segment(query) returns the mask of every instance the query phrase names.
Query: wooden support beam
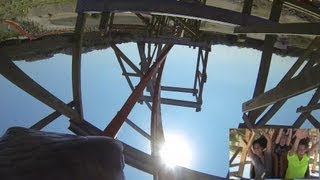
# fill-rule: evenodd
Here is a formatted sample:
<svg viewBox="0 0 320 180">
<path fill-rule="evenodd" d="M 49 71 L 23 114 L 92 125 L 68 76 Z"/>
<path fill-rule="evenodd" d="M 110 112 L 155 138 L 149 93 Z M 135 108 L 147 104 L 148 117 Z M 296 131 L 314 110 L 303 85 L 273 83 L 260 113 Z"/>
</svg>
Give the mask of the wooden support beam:
<svg viewBox="0 0 320 180">
<path fill-rule="evenodd" d="M 200 55 L 202 52 L 202 48 L 200 47 L 198 47 L 198 53 L 196 67 L 195 73 L 194 84 L 193 90 L 196 91 L 198 91 L 197 86 L 199 82 L 198 79 L 198 75 L 200 63 L 200 59 L 201 55 Z M 197 93 L 193 93 L 194 97 Z"/>
<path fill-rule="evenodd" d="M 139 42 L 137 44 L 138 49 L 141 62 L 141 72 L 146 73 L 149 68 L 149 67 L 145 53 L 145 43 Z"/>
<path fill-rule="evenodd" d="M 131 73 L 127 72 L 126 73 L 122 73 L 122 75 L 127 76 L 135 77 L 139 77 L 141 76 L 135 73 Z"/>
<path fill-rule="evenodd" d="M 170 17 L 169 15 L 169 19 L 173 20 L 176 24 L 184 30 L 186 31 L 193 36 L 197 36 L 198 32 L 197 32 L 188 24 L 180 18 L 178 17 Z"/>
<path fill-rule="evenodd" d="M 273 48 L 276 38 L 273 36 L 266 36 L 266 38 L 264 44 L 261 60 L 259 68 L 258 75 L 254 92 L 253 97 L 255 97 L 263 93 L 264 93 L 265 88 L 269 72 L 270 65 L 273 52 Z"/>
<path fill-rule="evenodd" d="M 247 156 L 247 150 L 248 152 L 247 148 L 242 148 L 240 159 L 240 162 L 238 172 L 238 176 L 241 176 L 242 178 L 243 175 L 245 164 Z M 251 134 L 251 131 L 248 129 L 245 130 L 245 135 L 244 140 L 248 142 L 250 138 Z"/>
<path fill-rule="evenodd" d="M 108 24 L 110 20 L 110 17 L 111 13 L 109 12 L 102 12 L 101 15 L 101 17 L 99 25 L 99 29 L 102 30 L 106 30 L 107 32 L 108 28 Z"/>
<path fill-rule="evenodd" d="M 315 128 L 320 128 L 320 124 L 318 120 L 310 113 L 303 113 L 304 117 L 305 115 L 306 117 Z"/>
<path fill-rule="evenodd" d="M 166 98 L 161 98 L 161 104 L 171 105 L 178 106 L 194 108 L 198 108 L 202 105 L 196 102 L 188 101 L 178 100 Z M 143 96 L 144 100 L 148 101 L 146 102 L 151 102 L 152 100 L 153 99 L 149 96 Z"/>
<path fill-rule="evenodd" d="M 62 101 L 58 98 L 53 95 L 48 91 L 37 83 L 31 78 L 26 74 L 10 60 L 5 58 L 4 56 L 0 61 L 0 72 L 4 77 L 23 90 L 32 96 L 55 110 L 68 117 L 72 119 L 75 119 L 80 118 L 79 114 Z"/>
<path fill-rule="evenodd" d="M 84 28 L 86 20 L 86 14 L 82 13 L 78 13 L 78 14 L 75 27 L 74 37 L 74 41 L 72 51 L 72 85 L 74 104 L 75 110 L 79 113 L 80 117 L 79 119 L 74 119 L 77 121 L 81 121 L 83 118 L 82 97 L 81 92 L 81 56 L 82 52 L 81 51 L 83 39 Z"/>
<path fill-rule="evenodd" d="M 70 122 L 70 125 L 68 129 L 76 134 L 76 135 L 87 136 L 93 135 L 98 136 L 102 134 L 102 131 L 98 128 L 93 125 L 87 121 L 86 120 L 80 121 L 75 121 L 71 119 L 69 122 Z"/>
<path fill-rule="evenodd" d="M 237 149 L 229 161 L 229 165 L 231 165 L 234 160 L 239 153 L 242 149 L 242 147 L 238 147 Z"/>
<path fill-rule="evenodd" d="M 242 12 L 243 14 L 247 14 L 250 15 L 251 13 L 253 2 L 253 0 L 244 0 L 243 9 L 242 7 Z"/>
<path fill-rule="evenodd" d="M 245 34 L 250 33 L 254 33 L 259 34 L 257 33 L 266 34 L 277 34 L 296 35 L 300 34 L 311 35 L 320 35 L 320 23 L 290 23 L 286 24 L 282 24 L 264 25 L 241 26 L 239 26 L 235 27 L 234 32 L 235 33 L 243 33 Z"/>
<path fill-rule="evenodd" d="M 150 126 L 151 132 L 151 156 L 155 158 L 156 159 L 160 159 L 160 151 L 161 147 L 164 143 L 165 142 L 161 115 L 161 104 L 160 100 L 161 94 L 161 84 L 160 86 L 163 71 L 166 60 L 166 58 L 165 58 L 159 69 L 157 73 L 157 76 L 155 81 L 152 101 L 151 122 L 151 128 Z M 172 179 L 172 174 L 170 177 L 170 173 L 168 173 L 165 169 L 161 169 L 161 170 L 165 170 L 164 171 L 153 174 L 154 179 L 159 179 L 161 180 L 165 178 L 163 177 L 169 176 L 168 179 Z"/>
<path fill-rule="evenodd" d="M 206 71 L 207 67 L 208 57 L 210 49 L 205 49 L 205 53 L 204 57 L 201 58 L 202 60 L 203 65 L 202 63 L 201 81 L 199 83 L 199 94 L 197 98 L 197 102 L 200 104 L 202 104 L 202 97 L 204 85 L 205 82 L 206 84 L 207 78 L 207 73 Z M 200 108 L 199 108 L 195 111 L 199 111 L 202 109 Z M 201 54 L 202 56 L 202 51 Z"/>
<path fill-rule="evenodd" d="M 245 14 L 250 15 L 251 13 L 253 2 L 253 0 L 244 0 L 243 4 L 242 13 Z M 246 37 L 246 35 L 245 34 L 241 34 L 239 35 L 238 36 L 238 41 L 245 41 Z M 248 23 L 246 22 L 242 22 L 242 25 L 244 26 Z"/>
<path fill-rule="evenodd" d="M 244 128 L 251 128 L 249 129 L 254 128 L 254 125 L 252 121 L 250 120 L 249 119 L 248 115 L 247 115 L 244 113 L 242 117 L 243 121 L 244 121 L 245 127 L 241 127 Z"/>
<path fill-rule="evenodd" d="M 291 128 L 294 126 L 284 125 L 271 125 L 267 124 L 267 125 L 262 126 L 262 128 L 277 128 L 275 129 L 284 128 Z M 246 124 L 242 123 L 240 123 L 238 127 L 239 128 L 248 128 Z"/>
<path fill-rule="evenodd" d="M 290 80 L 295 74 L 306 60 L 310 57 L 310 55 L 320 47 L 320 37 L 316 37 L 310 44 L 304 53 L 298 59 L 285 75 L 278 84 L 277 86 L 279 86 L 284 82 Z M 287 100 L 282 100 L 280 101 L 275 103 L 257 122 L 255 127 L 263 127 L 273 116 L 284 104 Z M 310 59 L 307 63 L 299 73 L 299 75 L 306 71 L 308 71 L 314 64 L 314 59 Z M 263 108 L 251 112 L 252 118 L 253 119 L 255 119 L 260 116 L 267 107 L 263 107 Z"/>
<path fill-rule="evenodd" d="M 161 90 L 164 91 L 180 92 L 189 93 L 197 93 L 198 90 L 195 90 L 191 88 L 183 88 L 179 87 L 167 86 L 161 86 Z"/>
<path fill-rule="evenodd" d="M 128 11 L 138 13 L 148 12 L 152 14 L 164 14 L 172 16 L 177 16 L 190 18 L 211 21 L 218 21 L 232 24 L 236 24 L 240 25 L 244 22 L 247 22 L 248 25 L 259 24 L 271 24 L 273 23 L 265 19 L 254 16 L 251 16 L 234 11 L 201 4 L 186 2 L 182 1 L 162 0 L 161 1 L 155 0 L 135 0 L 134 2 L 131 0 L 117 0 L 99 1 L 79 0 L 76 8 L 76 12 L 97 11 L 102 12 L 109 11 L 126 12 Z M 192 9 L 192 11 L 189 10 Z"/>
<path fill-rule="evenodd" d="M 309 105 L 304 107 L 302 106 L 296 109 L 298 110 L 295 112 L 302 112 L 300 113 L 305 112 L 309 112 L 315 110 L 320 109 L 320 103 L 316 103 L 318 104 Z"/>
<path fill-rule="evenodd" d="M 243 106 L 243 112 L 251 111 L 257 109 L 261 107 L 267 106 L 281 100 L 289 98 L 300 94 L 313 89 L 319 86 L 320 84 L 320 79 L 317 77 L 320 77 L 320 69 L 319 64 L 318 66 L 314 66 L 311 70 L 293 78 L 290 80 L 285 82 L 280 86 L 278 86 L 272 89 L 267 92 L 256 97 L 251 100 L 244 103 Z"/>
<path fill-rule="evenodd" d="M 116 52 L 114 53 L 119 55 L 118 56 L 122 58 L 137 74 L 142 75 L 142 73 L 138 67 L 135 67 L 137 66 L 133 63 L 132 62 L 118 47 L 114 44 L 111 44 L 112 49 Z"/>
<path fill-rule="evenodd" d="M 134 90 L 134 87 L 131 81 L 131 79 L 130 79 L 125 67 L 122 61 L 122 59 L 121 59 L 119 54 L 117 53 L 115 53 L 116 57 L 122 71 L 122 73 L 125 77 L 129 86 L 132 91 Z M 140 77 L 140 75 L 137 76 Z"/>
<path fill-rule="evenodd" d="M 284 0 L 273 0 L 272 5 L 271 11 L 269 16 L 269 20 L 273 21 L 278 22 L 280 18 L 283 4 L 284 4 Z"/>
<path fill-rule="evenodd" d="M 258 74 L 254 91 L 253 96 L 253 98 L 257 97 L 260 94 L 264 93 L 268 77 L 271 61 L 273 51 L 273 47 L 276 39 L 274 36 L 267 35 L 264 43 L 263 50 L 261 58 L 260 63 Z M 258 111 L 248 112 L 248 123 L 250 120 L 251 124 L 254 124 L 258 115 L 260 112 Z"/>
<path fill-rule="evenodd" d="M 258 127 L 263 127 L 274 115 L 285 103 L 288 100 L 286 99 L 279 101 L 272 105 L 272 106 L 257 122 L 255 126 L 255 127 L 260 128 Z M 314 64 L 314 60 L 312 59 L 310 59 L 300 72 L 297 74 L 299 75 L 311 69 Z M 286 77 L 284 77 L 278 85 L 283 84 L 281 82 L 285 82 Z M 291 69 L 290 69 L 288 73 L 284 76 L 286 76 L 289 78 L 289 76 L 287 76 L 289 74 Z M 294 67 L 298 62 L 299 64 L 299 59 L 293 66 Z M 302 62 L 301 63 L 302 65 Z"/>
<path fill-rule="evenodd" d="M 150 26 L 151 25 L 149 19 L 143 16 L 139 13 L 135 13 L 135 14 L 138 18 L 142 20 L 142 22 L 148 26 Z"/>
<path fill-rule="evenodd" d="M 164 67 L 166 61 L 166 57 L 158 70 L 154 88 L 154 89 L 152 101 L 151 122 L 151 139 L 152 137 L 151 146 L 151 155 L 156 157 L 160 157 L 160 154 L 159 154 L 161 146 L 164 142 L 164 135 L 162 123 L 161 112 L 161 100 L 160 102 L 161 96 L 161 80 Z"/>
<path fill-rule="evenodd" d="M 272 35 L 266 35 L 262 52 L 258 74 L 254 91 L 253 95 L 253 99 L 254 98 L 263 93 L 264 93 L 268 77 L 271 62 L 273 51 L 273 47 L 276 40 L 276 37 Z M 282 4 L 283 6 L 283 0 L 274 0 L 272 4 L 271 12 L 269 18 L 270 21 L 278 22 L 281 14 Z M 249 112 L 248 114 L 248 118 L 251 123 L 255 123 L 257 116 L 260 112 L 258 111 L 254 111 L 256 112 Z"/>
<path fill-rule="evenodd" d="M 280 101 L 279 101 L 272 105 L 272 107 L 257 121 L 254 127 L 256 128 L 260 128 L 265 127 L 266 123 L 272 118 L 285 103 L 287 99 L 285 99 Z"/>
<path fill-rule="evenodd" d="M 292 126 L 295 128 L 300 128 L 306 119 L 306 117 L 303 112 L 297 119 Z M 318 88 L 311 99 L 308 104 L 308 106 L 314 104 L 316 104 L 320 99 L 320 88 Z M 304 112 L 307 113 L 311 113 L 309 112 Z"/>
<path fill-rule="evenodd" d="M 142 93 L 152 76 L 154 76 L 157 71 L 158 71 L 159 67 L 164 61 L 168 53 L 173 46 L 174 45 L 170 44 L 164 47 L 160 54 L 157 58 L 156 63 L 153 64 L 148 71 L 144 76 L 130 96 L 129 96 L 127 100 L 123 106 L 117 114 L 108 125 L 105 129 L 103 133 L 103 135 L 113 137 L 115 138 L 122 125 L 127 118 L 132 109 Z"/>
<path fill-rule="evenodd" d="M 30 129 L 39 130 L 40 130 L 49 124 L 62 115 L 60 112 L 56 111 L 55 111 L 39 121 L 30 127 Z M 71 102 L 67 104 L 71 109 L 74 105 L 74 101 L 71 101 Z"/>
<path fill-rule="evenodd" d="M 125 122 L 140 134 L 146 138 L 151 141 L 151 136 L 138 126 L 130 120 L 127 118 Z"/>
</svg>

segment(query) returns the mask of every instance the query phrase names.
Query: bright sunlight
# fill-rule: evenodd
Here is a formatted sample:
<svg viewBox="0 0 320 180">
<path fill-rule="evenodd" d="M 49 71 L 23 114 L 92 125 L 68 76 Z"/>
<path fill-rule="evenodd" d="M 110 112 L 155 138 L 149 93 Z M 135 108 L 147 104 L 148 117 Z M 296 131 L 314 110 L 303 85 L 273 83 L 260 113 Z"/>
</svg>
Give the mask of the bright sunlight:
<svg viewBox="0 0 320 180">
<path fill-rule="evenodd" d="M 161 159 L 167 166 L 172 167 L 177 166 L 175 165 L 183 166 L 185 167 L 190 166 L 192 158 L 192 151 L 187 141 L 182 137 L 178 135 L 169 135 L 164 139 L 166 139 L 165 143 L 160 150 L 160 153 Z"/>
</svg>

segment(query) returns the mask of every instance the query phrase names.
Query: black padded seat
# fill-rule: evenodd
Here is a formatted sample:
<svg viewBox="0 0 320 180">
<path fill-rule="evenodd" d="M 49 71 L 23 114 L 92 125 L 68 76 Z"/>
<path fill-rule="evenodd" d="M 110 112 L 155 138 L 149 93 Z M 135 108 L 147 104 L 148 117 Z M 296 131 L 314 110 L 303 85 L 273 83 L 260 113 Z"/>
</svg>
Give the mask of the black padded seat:
<svg viewBox="0 0 320 180">
<path fill-rule="evenodd" d="M 123 147 L 120 142 L 112 138 L 96 136 L 78 136 L 66 134 L 46 132 L 39 131 L 18 127 L 13 127 L 8 129 L 0 140 L 0 180 L 73 180 L 120 180 L 124 179 L 123 170 L 124 166 Z"/>
</svg>

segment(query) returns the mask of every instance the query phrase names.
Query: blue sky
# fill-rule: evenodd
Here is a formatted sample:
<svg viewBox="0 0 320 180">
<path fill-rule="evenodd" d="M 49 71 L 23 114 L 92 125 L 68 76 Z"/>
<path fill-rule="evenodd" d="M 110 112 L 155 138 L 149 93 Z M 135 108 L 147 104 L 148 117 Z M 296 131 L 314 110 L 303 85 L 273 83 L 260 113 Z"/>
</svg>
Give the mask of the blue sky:
<svg viewBox="0 0 320 180">
<path fill-rule="evenodd" d="M 261 52 L 251 49 L 214 45 L 209 55 L 207 72 L 208 78 L 204 88 L 202 111 L 195 113 L 195 109 L 162 105 L 162 117 L 165 134 L 179 134 L 188 140 L 193 152 L 193 159 L 189 168 L 199 171 L 224 177 L 228 172 L 229 148 L 228 138 L 229 134 L 229 128 L 236 128 L 242 121 L 241 103 L 251 99 L 253 92 L 260 60 Z M 122 73 L 112 49 L 106 49 L 87 53 L 82 56 L 82 90 L 84 114 L 85 118 L 100 129 L 104 129 L 130 95 L 131 91 Z M 54 111 L 18 88 L 0 75 L 0 110 L 1 118 L 0 135 L 2 135 L 8 127 L 15 126 L 29 127 L 37 121 Z M 71 55 L 57 54 L 47 60 L 31 62 L 19 61 L 15 62 L 21 69 L 53 94 L 67 103 L 72 100 L 71 73 Z M 184 46 L 174 46 L 168 56 L 161 85 L 187 87 L 192 89 L 197 55 L 197 50 Z M 295 113 L 297 107 L 307 104 L 313 94 L 314 90 L 291 99 L 287 103 L 269 123 L 292 124 L 299 114 Z M 297 58 L 273 56 L 269 78 L 267 84 L 267 89 L 273 88 L 280 80 Z M 125 123 L 118 136 L 119 139 L 143 151 L 150 153 L 150 144 L 147 140 L 132 129 Z M 150 111 L 146 105 L 136 104 L 128 118 L 148 132 L 150 131 Z M 43 130 L 47 131 L 71 133 L 68 129 L 68 119 L 62 116 Z M 120 49 L 138 65 L 139 58 L 136 44 L 128 43 L 119 45 Z M 126 165 L 125 172 L 127 179 L 153 179 L 151 176 Z M 191 94 L 183 95 L 175 93 L 163 93 L 163 97 L 179 98 L 185 100 L 195 100 Z M 319 120 L 320 114 L 316 110 L 313 114 Z M 304 127 L 311 127 L 309 122 L 305 122 Z M 138 79 L 132 78 L 133 82 L 138 83 Z"/>
</svg>

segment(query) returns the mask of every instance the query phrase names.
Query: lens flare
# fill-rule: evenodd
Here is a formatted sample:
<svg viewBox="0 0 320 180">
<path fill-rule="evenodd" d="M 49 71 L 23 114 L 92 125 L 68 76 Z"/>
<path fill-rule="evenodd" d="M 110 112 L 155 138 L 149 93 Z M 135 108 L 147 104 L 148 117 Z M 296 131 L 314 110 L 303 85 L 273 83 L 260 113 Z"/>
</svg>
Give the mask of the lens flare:
<svg viewBox="0 0 320 180">
<path fill-rule="evenodd" d="M 160 150 L 160 154 L 162 162 L 166 164 L 169 167 L 174 167 L 177 165 L 186 167 L 190 166 L 192 158 L 192 151 L 187 141 L 182 137 L 178 135 L 168 135 L 165 142 Z"/>
</svg>

